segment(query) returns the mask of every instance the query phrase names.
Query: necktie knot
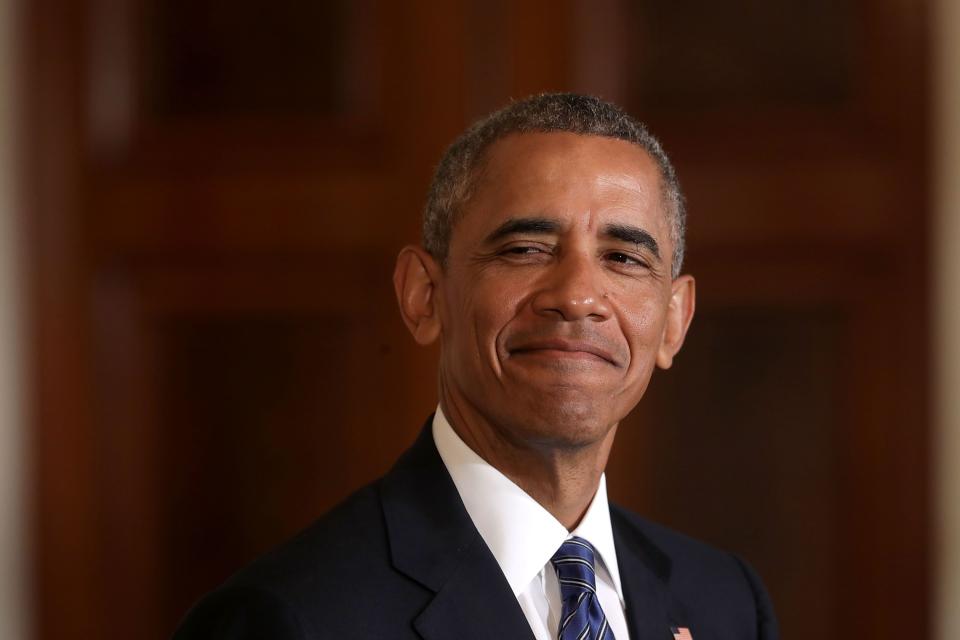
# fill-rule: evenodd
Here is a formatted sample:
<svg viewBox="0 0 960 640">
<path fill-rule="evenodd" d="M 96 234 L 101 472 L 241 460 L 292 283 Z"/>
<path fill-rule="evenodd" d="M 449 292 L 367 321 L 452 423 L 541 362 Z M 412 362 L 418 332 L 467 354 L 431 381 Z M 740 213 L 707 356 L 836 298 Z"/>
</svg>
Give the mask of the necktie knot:
<svg viewBox="0 0 960 640">
<path fill-rule="evenodd" d="M 564 542 L 551 559 L 557 574 L 562 600 L 562 614 L 558 636 L 560 640 L 586 639 L 595 640 L 614 640 L 606 619 L 600 606 L 596 591 L 595 550 L 585 539 L 573 537 Z"/>
<path fill-rule="evenodd" d="M 596 593 L 595 562 L 595 555 L 594 548 L 587 541 L 577 537 L 572 537 L 564 542 L 551 559 L 553 565 L 557 573 L 561 588 L 562 599 L 565 600 L 569 597 L 579 597 L 580 593 L 585 591 Z"/>
</svg>

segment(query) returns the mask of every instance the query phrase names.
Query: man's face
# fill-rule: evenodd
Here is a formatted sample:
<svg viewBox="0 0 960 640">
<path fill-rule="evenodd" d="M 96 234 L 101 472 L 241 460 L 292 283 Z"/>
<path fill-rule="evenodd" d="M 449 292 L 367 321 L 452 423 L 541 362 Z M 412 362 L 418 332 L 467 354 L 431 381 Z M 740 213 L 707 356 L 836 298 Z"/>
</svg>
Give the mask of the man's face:
<svg viewBox="0 0 960 640">
<path fill-rule="evenodd" d="M 436 299 L 440 322 L 442 394 L 459 404 L 465 404 L 512 441 L 545 446 L 580 446 L 599 440 L 634 407 L 643 395 L 655 365 L 667 366 L 679 345 L 665 344 L 671 310 L 676 304 L 670 270 L 673 249 L 657 166 L 642 148 L 621 140 L 564 133 L 513 134 L 492 145 L 474 193 L 452 233 L 447 263 L 437 282 Z"/>
</svg>

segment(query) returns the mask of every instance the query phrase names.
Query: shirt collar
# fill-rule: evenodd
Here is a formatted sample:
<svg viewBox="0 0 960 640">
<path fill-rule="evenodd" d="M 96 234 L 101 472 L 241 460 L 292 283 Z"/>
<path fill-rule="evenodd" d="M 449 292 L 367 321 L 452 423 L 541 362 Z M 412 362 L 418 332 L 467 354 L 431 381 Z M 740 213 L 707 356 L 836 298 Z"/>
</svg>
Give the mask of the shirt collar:
<svg viewBox="0 0 960 640">
<path fill-rule="evenodd" d="M 433 437 L 439 453 L 457 488 L 468 514 L 497 561 L 515 595 L 519 595 L 539 573 L 564 541 L 574 535 L 586 539 L 594 546 L 614 585 L 622 604 L 624 602 L 614 544 L 606 491 L 605 474 L 601 475 L 596 494 L 577 528 L 571 533 L 544 508 L 512 481 L 470 449 L 453 429 L 438 406 L 432 425 Z"/>
</svg>

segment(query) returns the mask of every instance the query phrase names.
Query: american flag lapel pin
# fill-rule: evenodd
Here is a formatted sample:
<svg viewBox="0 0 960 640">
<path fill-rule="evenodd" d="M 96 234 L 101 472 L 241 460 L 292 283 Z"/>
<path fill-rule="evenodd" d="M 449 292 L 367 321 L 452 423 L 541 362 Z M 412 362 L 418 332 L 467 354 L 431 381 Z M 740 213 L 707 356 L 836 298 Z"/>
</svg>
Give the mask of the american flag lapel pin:
<svg viewBox="0 0 960 640">
<path fill-rule="evenodd" d="M 688 628 L 684 627 L 671 627 L 671 632 L 673 636 L 674 640 L 693 640 L 692 636 Z"/>
</svg>

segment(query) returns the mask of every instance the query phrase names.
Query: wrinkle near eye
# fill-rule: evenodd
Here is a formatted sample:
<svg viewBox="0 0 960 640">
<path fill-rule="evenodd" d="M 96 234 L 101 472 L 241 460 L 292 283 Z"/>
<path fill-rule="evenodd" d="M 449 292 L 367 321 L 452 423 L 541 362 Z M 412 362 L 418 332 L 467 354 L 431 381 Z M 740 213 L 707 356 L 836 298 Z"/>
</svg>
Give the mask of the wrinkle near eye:
<svg viewBox="0 0 960 640">
<path fill-rule="evenodd" d="M 502 252 L 498 250 L 488 252 L 478 252 L 471 255 L 469 261 L 471 264 L 481 266 L 481 267 L 493 264 L 499 262 L 502 258 Z"/>
</svg>

